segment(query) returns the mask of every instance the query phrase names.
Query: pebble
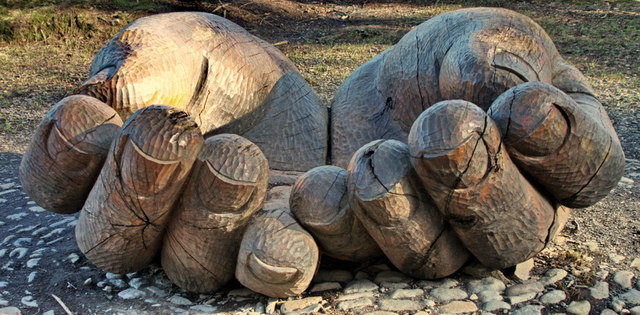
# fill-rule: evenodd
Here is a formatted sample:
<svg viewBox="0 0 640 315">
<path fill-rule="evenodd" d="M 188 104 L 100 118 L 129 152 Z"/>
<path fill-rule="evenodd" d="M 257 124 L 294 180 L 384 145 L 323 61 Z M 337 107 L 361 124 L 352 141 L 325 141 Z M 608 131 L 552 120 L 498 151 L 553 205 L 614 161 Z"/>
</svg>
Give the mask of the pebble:
<svg viewBox="0 0 640 315">
<path fill-rule="evenodd" d="M 55 315 L 55 312 L 53 310 L 50 310 L 45 312 L 41 315 Z"/>
<path fill-rule="evenodd" d="M 410 287 L 410 286 L 408 283 L 404 282 L 382 282 L 381 284 L 380 282 L 380 287 L 388 289 L 404 289 Z"/>
<path fill-rule="evenodd" d="M 526 280 L 530 278 L 530 273 L 531 271 L 534 267 L 534 261 L 532 257 L 531 259 L 516 265 L 515 269 L 514 274 L 515 277 L 521 280 Z"/>
<path fill-rule="evenodd" d="M 322 301 L 322 297 L 309 297 L 301 299 L 284 302 L 279 309 L 284 313 L 286 313 L 299 310 L 304 309 L 312 305 L 317 304 L 319 305 Z"/>
<path fill-rule="evenodd" d="M 193 305 L 194 303 L 187 299 L 181 296 L 177 295 L 174 295 L 168 299 L 169 302 L 173 304 L 185 306 Z"/>
<path fill-rule="evenodd" d="M 477 294 L 478 298 L 483 302 L 496 301 L 502 301 L 503 299 L 502 295 L 498 292 L 489 290 L 485 290 L 478 293 Z"/>
<path fill-rule="evenodd" d="M 353 309 L 361 308 L 364 307 L 373 306 L 373 300 L 370 298 L 363 298 L 365 297 L 361 298 L 350 300 L 339 302 L 337 306 L 339 310 L 347 311 Z"/>
<path fill-rule="evenodd" d="M 528 305 L 521 307 L 512 312 L 512 315 L 537 315 L 541 314 L 543 309 L 544 309 L 544 306 L 540 305 Z"/>
<path fill-rule="evenodd" d="M 536 281 L 532 282 L 518 284 L 515 284 L 511 286 L 506 289 L 506 294 L 509 296 L 514 296 L 521 295 L 534 292 L 535 293 L 541 292 L 544 290 L 544 286 L 539 282 Z"/>
<path fill-rule="evenodd" d="M 141 278 L 132 278 L 128 283 L 129 286 L 134 288 L 138 289 L 146 282 Z"/>
<path fill-rule="evenodd" d="M 42 227 L 36 230 L 31 233 L 32 236 L 37 236 L 48 230 L 48 227 Z"/>
<path fill-rule="evenodd" d="M 269 298 L 265 309 L 265 313 L 270 314 L 276 313 L 275 312 L 278 300 L 274 298 Z"/>
<path fill-rule="evenodd" d="M 80 259 L 79 255 L 75 253 L 72 253 L 68 255 L 67 258 L 71 263 L 75 264 Z"/>
<path fill-rule="evenodd" d="M 336 282 L 323 282 L 315 284 L 311 289 L 310 292 L 320 292 L 334 290 L 338 290 L 342 289 L 342 287 L 340 283 Z"/>
<path fill-rule="evenodd" d="M 620 313 L 624 307 L 626 303 L 618 298 L 614 298 L 611 303 L 611 305 L 614 311 L 618 313 Z"/>
<path fill-rule="evenodd" d="M 373 291 L 378 289 L 379 287 L 374 283 L 369 280 L 368 280 L 362 279 L 364 280 L 357 280 L 353 281 L 348 284 L 347 285 L 343 292 L 347 294 L 368 291 Z"/>
<path fill-rule="evenodd" d="M 30 244 L 32 240 L 32 238 L 28 238 L 24 237 L 23 238 L 19 238 L 14 241 L 13 241 L 12 245 L 15 247 L 22 247 L 24 242 Z"/>
<path fill-rule="evenodd" d="M 540 280 L 541 283 L 546 286 L 557 282 L 564 279 L 568 274 L 568 272 L 562 269 L 555 268 L 547 271 L 544 275 Z"/>
<path fill-rule="evenodd" d="M 615 253 L 611 253 L 608 255 L 610 260 L 615 264 L 620 264 L 625 258 L 626 257 Z"/>
<path fill-rule="evenodd" d="M 133 288 L 128 288 L 118 293 L 117 295 L 122 299 L 128 300 L 129 299 L 135 299 L 140 298 L 146 296 L 146 292 Z"/>
<path fill-rule="evenodd" d="M 30 273 L 27 280 L 28 280 L 28 283 L 34 282 L 33 281 L 35 278 L 37 273 L 38 272 L 34 271 Z"/>
<path fill-rule="evenodd" d="M 0 258 L 4 256 L 6 254 L 7 250 L 6 248 L 4 249 L 0 249 Z"/>
<path fill-rule="evenodd" d="M 161 297 L 161 298 L 166 296 L 167 294 L 165 291 L 157 287 L 153 286 L 148 286 L 150 287 L 146 287 L 146 291 L 147 290 L 156 296 Z"/>
<path fill-rule="evenodd" d="M 329 270 L 321 269 L 315 277 L 314 276 L 313 282 L 348 282 L 353 280 L 353 276 L 350 271 L 342 270 Z"/>
<path fill-rule="evenodd" d="M 398 289 L 393 291 L 392 291 L 389 296 L 393 299 L 409 298 L 413 298 L 421 296 L 425 293 L 422 289 Z"/>
<path fill-rule="evenodd" d="M 613 277 L 613 281 L 624 289 L 628 289 L 632 287 L 632 279 L 634 275 L 632 272 L 628 271 L 619 271 L 615 273 Z"/>
<path fill-rule="evenodd" d="M 464 290 L 457 288 L 438 288 L 431 290 L 430 294 L 437 300 L 442 303 L 451 301 L 452 300 L 460 300 L 465 299 L 469 296 Z"/>
<path fill-rule="evenodd" d="M 599 314 L 602 315 L 618 315 L 618 313 L 611 309 L 606 308 L 608 309 L 603 309 L 601 313 Z"/>
<path fill-rule="evenodd" d="M 587 315 L 591 309 L 591 304 L 587 301 L 572 301 L 568 306 L 566 310 L 568 313 L 578 315 Z"/>
<path fill-rule="evenodd" d="M 478 293 L 484 291 L 500 291 L 498 292 L 504 291 L 506 287 L 504 283 L 498 279 L 491 277 L 486 277 L 480 280 L 470 280 L 467 286 L 470 293 Z"/>
<path fill-rule="evenodd" d="M 634 307 L 630 309 L 629 308 L 630 314 L 631 315 L 640 315 L 640 306 L 636 306 Z"/>
<path fill-rule="evenodd" d="M 387 311 L 376 311 L 372 312 L 368 312 L 368 315 L 395 315 L 398 313 Z M 417 314 L 419 313 L 416 313 L 413 315 Z"/>
<path fill-rule="evenodd" d="M 601 280 L 605 280 L 608 276 L 609 275 L 609 271 L 605 270 L 600 270 L 598 271 L 597 271 L 595 275 L 596 275 L 597 279 Z"/>
<path fill-rule="evenodd" d="M 114 274 L 114 273 L 107 272 L 105 275 L 106 278 L 110 280 L 114 279 L 118 279 L 122 278 L 122 275 L 118 274 Z M 74 255 L 72 254 L 68 256 Z"/>
<path fill-rule="evenodd" d="M 535 292 L 531 292 L 529 293 L 525 293 L 520 295 L 510 296 L 509 298 L 509 302 L 513 305 L 514 305 L 527 301 L 534 299 L 537 295 L 537 293 Z"/>
<path fill-rule="evenodd" d="M 26 212 L 22 212 L 18 213 L 6 216 L 7 219 L 15 221 L 21 220 L 24 217 L 28 215 L 28 213 Z"/>
<path fill-rule="evenodd" d="M 556 304 L 566 299 L 566 294 L 564 291 L 558 290 L 553 290 L 544 294 L 540 299 L 541 302 L 545 304 Z"/>
<path fill-rule="evenodd" d="M 503 301 L 490 301 L 482 305 L 482 310 L 490 312 L 492 312 L 503 309 L 509 310 L 511 309 L 511 305 L 510 304 Z"/>
<path fill-rule="evenodd" d="M 90 285 L 92 282 L 92 278 L 87 278 L 83 283 L 85 286 Z"/>
<path fill-rule="evenodd" d="M 607 282 L 599 281 L 594 284 L 594 286 L 589 289 L 591 297 L 595 299 L 604 299 L 609 298 L 609 285 Z"/>
<path fill-rule="evenodd" d="M 38 307 L 38 303 L 37 302 L 33 297 L 34 296 L 26 296 L 21 298 L 21 303 L 28 307 L 36 308 Z"/>
<path fill-rule="evenodd" d="M 29 260 L 28 260 L 26 264 L 26 265 L 28 268 L 32 268 L 38 265 L 39 262 L 41 258 L 33 258 Z"/>
<path fill-rule="evenodd" d="M 21 313 L 19 309 L 15 307 L 2 307 L 4 308 L 0 308 L 0 314 L 7 315 L 20 315 Z"/>
<path fill-rule="evenodd" d="M 630 262 L 630 267 L 633 268 L 640 269 L 640 257 L 636 257 L 636 259 L 635 257 L 631 263 Z"/>
<path fill-rule="evenodd" d="M 423 308 L 422 304 L 416 301 L 411 300 L 395 299 L 381 299 L 379 302 L 380 309 L 388 311 L 414 311 L 419 310 Z"/>
<path fill-rule="evenodd" d="M 40 213 L 40 212 L 44 212 L 47 211 L 43 208 L 39 206 L 31 206 L 33 207 L 29 207 L 29 210 L 33 212 Z"/>
<path fill-rule="evenodd" d="M 443 313 L 459 314 L 460 313 L 472 313 L 478 311 L 477 307 L 474 302 L 468 301 L 453 301 L 440 307 L 440 311 Z"/>
<path fill-rule="evenodd" d="M 1 298 L 0 299 L 0 306 L 6 306 L 8 305 L 8 301 Z"/>
<path fill-rule="evenodd" d="M 10 252 L 9 257 L 10 258 L 14 258 L 15 255 L 17 259 L 20 259 L 24 257 L 27 253 L 27 248 L 26 248 L 18 247 L 20 248 L 16 248 Z"/>
<path fill-rule="evenodd" d="M 375 276 L 374 282 L 379 284 L 385 282 L 401 282 L 410 280 L 411 279 L 407 276 L 399 272 L 395 271 L 382 271 Z"/>
<path fill-rule="evenodd" d="M 631 289 L 618 296 L 620 300 L 630 304 L 640 305 L 640 291 L 639 291 L 635 289 Z"/>
<path fill-rule="evenodd" d="M 359 292 L 361 293 L 357 293 L 342 295 L 338 296 L 337 301 L 341 301 L 352 300 L 360 298 L 374 298 L 374 293 L 372 292 Z"/>
</svg>

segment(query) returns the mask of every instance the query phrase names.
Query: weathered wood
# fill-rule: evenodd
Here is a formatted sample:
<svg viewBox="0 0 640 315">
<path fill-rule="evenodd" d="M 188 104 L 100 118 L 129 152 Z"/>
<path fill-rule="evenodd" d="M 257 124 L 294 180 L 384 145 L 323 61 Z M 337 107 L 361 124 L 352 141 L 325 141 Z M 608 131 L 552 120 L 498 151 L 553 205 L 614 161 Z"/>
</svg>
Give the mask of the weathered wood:
<svg viewBox="0 0 640 315">
<path fill-rule="evenodd" d="M 290 209 L 296 218 L 314 237 L 323 253 L 335 258 L 348 261 L 363 262 L 383 255 L 381 250 L 355 215 L 349 204 L 347 189 L 347 170 L 334 166 L 321 166 L 312 169 L 300 177 L 293 186 L 290 202 Z"/>
<path fill-rule="evenodd" d="M 413 122 L 427 108 L 440 101 L 451 99 L 460 99 L 472 102 L 486 110 L 498 96 L 511 87 L 525 82 L 538 81 L 553 84 L 577 100 L 588 95 L 592 98 L 578 104 L 591 107 L 608 123 L 607 115 L 595 98 L 582 74 L 563 60 L 549 37 L 540 26 L 526 16 L 509 10 L 497 8 L 469 8 L 444 13 L 432 18 L 410 31 L 396 44 L 361 66 L 346 79 L 337 92 L 331 106 L 332 164 L 342 167 L 346 167 L 353 153 L 366 143 L 378 139 L 393 139 L 405 142 Z M 616 143 L 617 137 L 611 128 L 608 132 Z M 578 154 L 591 155 L 588 151 L 580 150 Z"/>
<path fill-rule="evenodd" d="M 309 285 L 317 269 L 319 262 L 319 253 L 318 248 L 311 235 L 304 230 L 295 220 L 288 209 L 277 209 L 266 211 L 260 211 L 251 221 L 243 237 L 240 247 L 235 275 L 241 284 L 254 291 L 273 297 L 287 297 L 301 294 Z"/>
<path fill-rule="evenodd" d="M 561 203 L 569 207 L 580 208 L 589 206 L 603 198 L 616 186 L 624 171 L 625 160 L 621 145 L 609 121 L 600 104 L 585 103 L 581 106 L 564 92 L 548 84 L 537 82 L 530 82 L 513 87 L 496 100 L 488 111 L 498 125 L 509 154 L 522 170 L 531 176 Z M 590 95 L 575 96 L 589 98 Z"/>
<path fill-rule="evenodd" d="M 130 24 L 103 47 L 93 61 L 89 79 L 77 90 L 100 99 L 116 109 L 125 118 L 138 109 L 154 104 L 163 104 L 181 109 L 192 115 L 204 134 L 232 133 L 242 135 L 258 145 L 269 159 L 271 167 L 275 169 L 304 171 L 325 163 L 327 154 L 327 109 L 290 60 L 272 45 L 252 35 L 234 23 L 213 14 L 190 12 L 178 12 L 155 15 L 138 19 Z"/>
<path fill-rule="evenodd" d="M 111 143 L 123 122 L 114 110 L 95 98 L 75 95 L 67 97 L 56 104 L 43 119 L 36 131 L 23 157 L 19 168 L 20 180 L 25 191 L 31 199 L 48 211 L 64 214 L 74 213 L 81 209 L 97 177 L 106 157 Z"/>
<path fill-rule="evenodd" d="M 543 249 L 548 241 L 555 215 L 553 206 L 524 178 L 510 158 L 502 142 L 499 129 L 480 107 L 468 102 L 458 100 L 441 102 L 427 109 L 416 121 L 409 136 L 409 145 L 412 163 L 426 189 L 439 209 L 466 247 L 484 265 L 494 268 L 505 268 L 529 259 Z"/>
<path fill-rule="evenodd" d="M 256 145 L 238 135 L 222 134 L 208 138 L 195 163 L 190 177 L 164 238 L 161 260 L 163 269 L 173 283 L 188 291 L 202 293 L 215 291 L 224 285 L 233 277 L 242 236 L 250 219 L 263 205 L 267 187 L 269 167 L 265 156 Z"/>
<path fill-rule="evenodd" d="M 202 145 L 203 139 L 193 119 L 184 112 L 165 106 L 151 106 L 138 111 L 127 120 L 111 147 L 105 164 L 81 212 L 76 228 L 76 237 L 79 248 L 90 261 L 103 270 L 115 273 L 126 273 L 135 271 L 147 266 L 155 256 L 160 248 L 163 234 L 175 202 L 178 198 L 198 152 Z"/>
<path fill-rule="evenodd" d="M 377 140 L 366 145 L 356 152 L 350 163 L 348 184 L 355 213 L 389 259 L 402 272 L 417 278 L 430 279 L 445 277 L 457 271 L 467 260 L 470 255 L 453 231 L 448 225 L 427 195 L 410 163 L 408 145 L 394 140 Z"/>
</svg>

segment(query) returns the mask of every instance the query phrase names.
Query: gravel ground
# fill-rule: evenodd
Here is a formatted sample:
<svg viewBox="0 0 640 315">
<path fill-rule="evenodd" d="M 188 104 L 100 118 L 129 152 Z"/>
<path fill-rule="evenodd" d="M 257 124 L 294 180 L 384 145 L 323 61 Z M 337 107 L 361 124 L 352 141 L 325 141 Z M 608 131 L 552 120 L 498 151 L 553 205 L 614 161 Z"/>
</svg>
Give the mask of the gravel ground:
<svg viewBox="0 0 640 315">
<path fill-rule="evenodd" d="M 29 199 L 21 189 L 17 176 L 20 154 L 2 153 L 0 157 L 0 305 L 0 314 L 66 314 L 65 307 L 74 314 L 144 314 L 269 313 L 297 314 L 318 312 L 331 314 L 375 312 L 379 314 L 493 313 L 534 314 L 561 312 L 576 314 L 640 314 L 640 235 L 638 210 L 640 206 L 640 161 L 629 159 L 625 176 L 618 186 L 607 198 L 590 208 L 574 211 L 572 218 L 554 244 L 535 258 L 518 266 L 517 270 L 488 270 L 472 263 L 451 277 L 438 281 L 423 281 L 409 278 L 398 272 L 385 260 L 366 265 L 356 265 L 325 259 L 311 286 L 302 296 L 286 299 L 272 299 L 243 288 L 236 281 L 214 294 L 201 295 L 185 292 L 171 284 L 156 262 L 142 271 L 125 275 L 106 274 L 89 263 L 76 246 L 74 232 L 77 215 L 64 216 L 46 212 Z"/>
</svg>

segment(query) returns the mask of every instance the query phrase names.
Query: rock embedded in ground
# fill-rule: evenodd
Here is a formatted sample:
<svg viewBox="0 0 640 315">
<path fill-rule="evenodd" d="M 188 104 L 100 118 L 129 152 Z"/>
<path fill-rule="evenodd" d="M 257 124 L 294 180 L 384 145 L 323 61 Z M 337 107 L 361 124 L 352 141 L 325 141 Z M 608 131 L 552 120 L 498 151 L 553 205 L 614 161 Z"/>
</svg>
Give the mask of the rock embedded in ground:
<svg viewBox="0 0 640 315">
<path fill-rule="evenodd" d="M 638 305 L 640 305 L 640 291 L 639 291 L 635 289 L 631 289 L 618 296 L 620 300 L 625 302 L 629 304 Z"/>
<path fill-rule="evenodd" d="M 301 299 L 284 302 L 279 309 L 284 313 L 296 311 L 304 309 L 315 304 L 319 304 L 323 301 L 322 297 L 309 297 Z"/>
<path fill-rule="evenodd" d="M 588 315 L 591 309 L 591 304 L 587 301 L 572 301 L 568 306 L 566 310 L 567 310 L 568 313 L 576 315 Z"/>
<path fill-rule="evenodd" d="M 566 294 L 564 291 L 558 290 L 551 290 L 540 297 L 540 301 L 545 304 L 556 304 L 566 299 Z"/>
<path fill-rule="evenodd" d="M 470 293 L 478 293 L 484 291 L 493 291 L 500 292 L 504 291 L 506 287 L 504 283 L 498 279 L 491 277 L 486 277 L 480 280 L 472 280 L 466 285 Z"/>
<path fill-rule="evenodd" d="M 128 288 L 118 293 L 118 297 L 125 300 L 141 298 L 146 296 L 146 292 L 133 288 Z"/>
<path fill-rule="evenodd" d="M 633 272 L 627 271 L 619 271 L 614 274 L 613 278 L 613 282 L 614 282 L 624 289 L 628 289 L 632 287 L 632 280 L 634 276 Z"/>
<path fill-rule="evenodd" d="M 541 282 L 534 281 L 530 282 L 517 284 L 515 284 L 511 286 L 506 289 L 506 294 L 509 296 L 514 296 L 521 295 L 533 292 L 537 293 L 543 291 L 544 287 Z"/>
<path fill-rule="evenodd" d="M 512 309 L 510 304 L 503 301 L 493 300 L 495 301 L 490 301 L 483 304 L 482 306 L 482 310 L 490 312 L 492 312 L 500 310 L 508 310 Z"/>
<path fill-rule="evenodd" d="M 533 258 L 532 258 L 516 265 L 515 268 L 514 275 L 517 279 L 522 280 L 528 280 L 530 277 L 530 273 L 531 271 L 534 267 L 534 262 Z"/>
<path fill-rule="evenodd" d="M 535 315 L 542 314 L 542 310 L 544 309 L 544 306 L 540 305 L 528 305 L 520 307 L 512 312 L 512 315 Z"/>
<path fill-rule="evenodd" d="M 381 299 L 379 302 L 380 309 L 388 311 L 414 311 L 419 310 L 423 308 L 423 304 L 419 302 L 411 300 L 395 299 Z"/>
<path fill-rule="evenodd" d="M 356 280 L 351 282 L 347 284 L 343 292 L 347 294 L 352 293 L 371 291 L 377 290 L 380 287 L 374 283 L 369 280 L 362 279 L 364 280 Z"/>
<path fill-rule="evenodd" d="M 359 298 L 342 301 L 337 304 L 338 309 L 345 311 L 361 308 L 366 307 L 373 306 L 373 299 L 371 298 L 365 297 L 361 297 Z"/>
<path fill-rule="evenodd" d="M 557 282 L 564 279 L 568 274 L 566 270 L 554 268 L 554 269 L 547 270 L 544 275 L 540 280 L 544 286 L 549 285 Z"/>
<path fill-rule="evenodd" d="M 389 294 L 390 298 L 394 299 L 409 298 L 415 298 L 423 295 L 424 291 L 421 289 L 398 289 L 393 291 Z"/>
<path fill-rule="evenodd" d="M 341 284 L 337 282 L 322 282 L 315 284 L 310 290 L 310 292 L 320 292 L 334 290 L 341 290 L 342 288 Z"/>
<path fill-rule="evenodd" d="M 608 282 L 598 281 L 589 289 L 591 297 L 595 299 L 605 299 L 609 297 L 609 286 Z"/>
<path fill-rule="evenodd" d="M 450 313 L 454 314 L 467 313 L 472 313 L 478 310 L 477 306 L 473 302 L 469 301 L 453 301 L 439 307 L 440 313 Z"/>
<path fill-rule="evenodd" d="M 448 302 L 452 300 L 460 300 L 465 299 L 469 296 L 464 290 L 456 288 L 435 288 L 428 293 L 441 303 Z"/>
</svg>

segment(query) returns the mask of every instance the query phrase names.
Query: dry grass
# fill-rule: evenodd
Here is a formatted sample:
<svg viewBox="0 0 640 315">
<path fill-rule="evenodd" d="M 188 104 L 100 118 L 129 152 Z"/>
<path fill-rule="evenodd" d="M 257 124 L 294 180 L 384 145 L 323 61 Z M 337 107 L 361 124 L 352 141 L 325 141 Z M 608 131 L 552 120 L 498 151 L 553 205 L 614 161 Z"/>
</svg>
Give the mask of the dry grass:
<svg viewBox="0 0 640 315">
<path fill-rule="evenodd" d="M 640 34 L 640 1 L 560 1 L 549 4 L 545 1 L 519 2 L 493 0 L 475 1 L 444 1 L 431 5 L 410 2 L 386 0 L 370 1 L 366 6 L 357 1 L 335 1 L 323 4 L 313 1 L 276 0 L 269 2 L 238 1 L 118 0 L 114 1 L 60 0 L 39 1 L 33 0 L 0 0 L 0 151 L 22 152 L 32 130 L 51 105 L 72 91 L 75 86 L 85 78 L 92 57 L 102 44 L 134 18 L 152 13 L 176 10 L 204 10 L 223 15 L 237 22 L 255 34 L 273 43 L 285 41 L 279 48 L 296 63 L 302 73 L 328 104 L 339 85 L 354 69 L 394 43 L 412 27 L 439 13 L 467 6 L 504 6 L 531 16 L 547 30 L 567 59 L 586 73 L 605 105 L 618 108 L 635 107 L 640 99 Z"/>
</svg>

